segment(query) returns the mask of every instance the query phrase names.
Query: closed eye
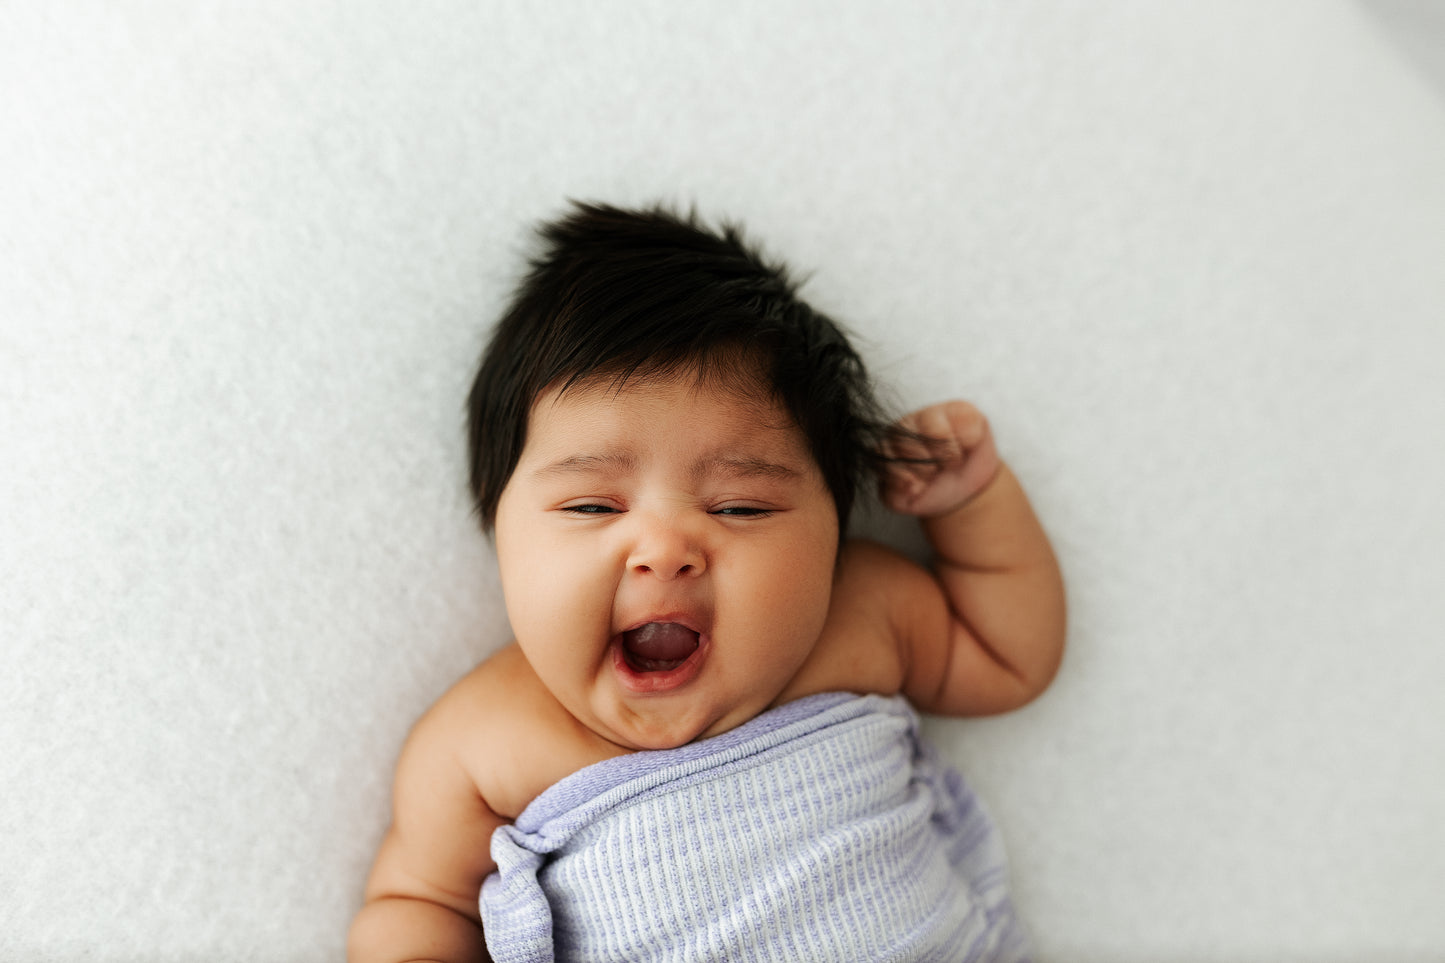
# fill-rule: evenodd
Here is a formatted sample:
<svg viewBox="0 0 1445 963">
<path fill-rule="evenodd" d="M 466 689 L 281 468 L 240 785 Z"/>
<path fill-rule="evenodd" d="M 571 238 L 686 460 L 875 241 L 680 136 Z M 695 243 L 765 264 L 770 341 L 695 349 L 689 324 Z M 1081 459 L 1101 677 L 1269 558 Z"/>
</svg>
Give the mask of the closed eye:
<svg viewBox="0 0 1445 963">
<path fill-rule="evenodd" d="M 729 506 L 715 511 L 714 514 L 730 517 L 747 518 L 765 518 L 774 514 L 773 509 L 747 506 Z"/>
<path fill-rule="evenodd" d="M 619 510 L 611 506 L 599 504 L 584 504 L 580 505 L 567 506 L 561 509 L 562 512 L 580 515 L 601 515 L 617 513 Z"/>
</svg>

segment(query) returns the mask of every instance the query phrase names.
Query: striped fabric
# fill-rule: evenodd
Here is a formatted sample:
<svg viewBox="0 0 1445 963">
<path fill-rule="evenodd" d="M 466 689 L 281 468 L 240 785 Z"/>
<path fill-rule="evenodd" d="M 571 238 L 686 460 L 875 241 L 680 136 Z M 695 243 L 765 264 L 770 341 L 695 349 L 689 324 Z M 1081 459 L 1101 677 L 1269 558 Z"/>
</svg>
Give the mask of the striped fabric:
<svg viewBox="0 0 1445 963">
<path fill-rule="evenodd" d="M 830 693 L 789 703 L 721 736 L 671 750 L 636 753 L 591 766 L 554 785 L 491 841 L 498 869 L 483 885 L 481 907 L 489 950 L 498 963 L 521 961 L 679 961 L 718 960 L 859 961 L 1020 961 L 1027 949 L 1008 898 L 1005 859 L 995 828 L 957 774 L 941 766 L 917 735 L 917 717 L 903 699 Z"/>
</svg>

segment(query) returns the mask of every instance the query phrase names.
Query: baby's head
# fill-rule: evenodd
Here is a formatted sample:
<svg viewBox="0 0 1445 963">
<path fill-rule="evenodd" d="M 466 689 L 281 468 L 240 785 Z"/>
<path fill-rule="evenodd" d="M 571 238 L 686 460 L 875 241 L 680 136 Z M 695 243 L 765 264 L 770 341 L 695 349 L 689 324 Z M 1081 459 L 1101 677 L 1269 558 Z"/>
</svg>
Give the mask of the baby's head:
<svg viewBox="0 0 1445 963">
<path fill-rule="evenodd" d="M 686 374 L 779 404 L 800 430 L 834 501 L 842 534 L 859 489 L 874 478 L 885 426 L 862 362 L 837 324 L 800 300 L 784 269 L 745 244 L 736 226 L 713 232 L 694 217 L 681 217 L 660 208 L 635 211 L 578 203 L 569 214 L 541 228 L 544 245 L 494 332 L 469 396 L 470 484 L 483 527 L 494 525 L 499 500 L 525 447 L 529 415 L 536 400 L 548 390 L 601 381 L 621 387 L 631 382 Z"/>
</svg>

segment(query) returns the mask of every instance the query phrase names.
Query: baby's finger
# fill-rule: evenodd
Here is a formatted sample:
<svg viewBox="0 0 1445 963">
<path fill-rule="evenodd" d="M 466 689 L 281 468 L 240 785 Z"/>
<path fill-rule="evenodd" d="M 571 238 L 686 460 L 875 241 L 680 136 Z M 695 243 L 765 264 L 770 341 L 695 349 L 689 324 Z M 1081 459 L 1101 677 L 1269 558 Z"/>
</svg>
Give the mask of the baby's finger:
<svg viewBox="0 0 1445 963">
<path fill-rule="evenodd" d="M 911 430 L 923 438 L 927 449 L 925 456 L 944 463 L 954 463 L 963 459 L 970 448 L 979 443 L 987 432 L 986 422 L 976 407 L 964 401 L 950 401 L 915 412 L 908 420 Z"/>
<path fill-rule="evenodd" d="M 898 421 L 883 441 L 882 450 L 886 457 L 897 462 L 917 462 L 931 460 L 934 456 L 924 436 L 926 433 L 921 431 L 918 426 L 917 412 Z"/>
<path fill-rule="evenodd" d="M 978 408 L 966 402 L 956 401 L 944 407 L 943 415 L 948 425 L 948 434 L 965 450 L 970 450 L 983 442 L 989 434 L 988 420 Z"/>
</svg>

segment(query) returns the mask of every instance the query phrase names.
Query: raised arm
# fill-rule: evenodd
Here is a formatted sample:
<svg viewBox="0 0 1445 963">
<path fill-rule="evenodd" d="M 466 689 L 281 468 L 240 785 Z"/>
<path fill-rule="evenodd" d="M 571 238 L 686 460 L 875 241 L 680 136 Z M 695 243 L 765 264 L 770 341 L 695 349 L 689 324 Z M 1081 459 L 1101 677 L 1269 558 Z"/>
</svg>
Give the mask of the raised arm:
<svg viewBox="0 0 1445 963">
<path fill-rule="evenodd" d="M 907 662 L 904 691 L 923 710 L 950 715 L 980 715 L 1007 711 L 1029 702 L 1049 685 L 1061 661 L 1065 632 L 1065 595 L 1053 550 L 1018 480 L 998 456 L 988 421 L 974 406 L 955 400 L 920 410 L 899 422 L 908 434 L 935 439 L 929 444 L 906 436 L 894 443 L 891 454 L 899 458 L 885 479 L 884 500 L 895 511 L 918 516 L 934 551 L 933 579 L 916 584 L 900 622 Z"/>
<path fill-rule="evenodd" d="M 482 880 L 494 867 L 489 853 L 492 831 L 503 822 L 487 805 L 458 759 L 458 748 L 468 725 L 468 712 L 454 690 L 418 722 L 403 751 L 396 775 L 392 825 L 384 839 L 366 887 L 365 904 L 353 922 L 348 938 L 349 963 L 399 963 L 403 961 L 442 961 L 456 963 L 488 960 L 479 917 L 478 894 Z"/>
</svg>

